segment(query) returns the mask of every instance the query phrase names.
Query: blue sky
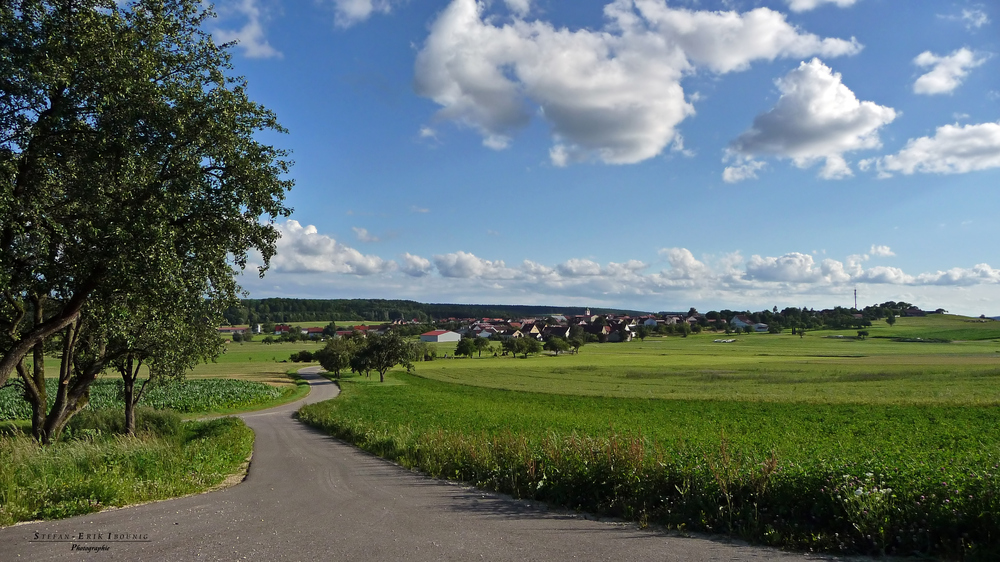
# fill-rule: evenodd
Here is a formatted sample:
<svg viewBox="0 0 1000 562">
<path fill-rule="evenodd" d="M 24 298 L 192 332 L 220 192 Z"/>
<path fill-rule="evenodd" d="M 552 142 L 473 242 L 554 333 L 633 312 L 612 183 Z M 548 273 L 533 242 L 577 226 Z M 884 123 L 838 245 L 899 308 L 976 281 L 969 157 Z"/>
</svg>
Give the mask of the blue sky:
<svg viewBox="0 0 1000 562">
<path fill-rule="evenodd" d="M 403 298 L 432 302 L 585 305 L 660 310 L 852 305 L 855 287 L 862 305 L 896 299 L 971 315 L 1000 315 L 1000 223 L 994 219 L 1000 204 L 1000 12 L 994 3 L 969 1 L 881 0 L 664 1 L 475 0 L 222 0 L 209 27 L 218 41 L 240 40 L 233 50 L 235 71 L 247 78 L 251 97 L 276 112 L 289 133 L 263 139 L 293 152 L 292 220 L 280 222 L 279 252 L 263 280 L 246 274 L 241 281 L 252 297 Z"/>
</svg>

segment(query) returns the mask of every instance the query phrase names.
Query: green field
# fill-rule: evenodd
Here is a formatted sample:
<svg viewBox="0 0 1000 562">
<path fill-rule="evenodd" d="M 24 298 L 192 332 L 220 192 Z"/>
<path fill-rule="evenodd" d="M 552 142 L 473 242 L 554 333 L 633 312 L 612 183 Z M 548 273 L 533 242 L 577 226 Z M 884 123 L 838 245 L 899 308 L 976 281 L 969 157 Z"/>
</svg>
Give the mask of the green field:
<svg viewBox="0 0 1000 562">
<path fill-rule="evenodd" d="M 981 323 L 953 316 L 900 319 L 894 327 L 873 326 L 868 339 L 855 339 L 856 331 L 810 332 L 804 336 L 751 334 L 727 344 L 712 342 L 729 336 L 711 334 L 649 339 L 626 344 L 589 344 L 577 355 L 453 359 L 416 363 L 414 375 L 396 371 L 385 385 L 348 377 L 340 399 L 302 409 L 303 419 L 367 449 L 433 474 L 580 509 L 690 529 L 730 532 L 766 544 L 832 551 L 994 558 L 1000 543 L 1000 342 L 1000 323 Z M 948 339 L 951 343 L 899 342 L 892 338 Z M 455 347 L 441 344 L 438 355 Z"/>
</svg>

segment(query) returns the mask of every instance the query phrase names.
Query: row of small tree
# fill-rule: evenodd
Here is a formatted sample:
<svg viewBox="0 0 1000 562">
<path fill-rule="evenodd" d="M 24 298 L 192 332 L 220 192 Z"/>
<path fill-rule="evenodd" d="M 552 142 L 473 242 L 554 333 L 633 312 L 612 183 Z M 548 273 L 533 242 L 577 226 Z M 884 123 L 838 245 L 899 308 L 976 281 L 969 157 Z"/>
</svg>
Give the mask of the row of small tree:
<svg viewBox="0 0 1000 562">
<path fill-rule="evenodd" d="M 370 334 L 365 337 L 337 338 L 329 340 L 326 346 L 312 354 L 314 360 L 318 361 L 323 368 L 332 373 L 338 379 L 345 370 L 368 376 L 373 371 L 378 373 L 380 382 L 384 382 L 385 373 L 397 365 L 405 366 L 408 370 L 412 368 L 412 361 L 424 359 L 426 351 L 422 346 L 406 341 L 398 334 L 391 331 L 384 334 Z"/>
</svg>

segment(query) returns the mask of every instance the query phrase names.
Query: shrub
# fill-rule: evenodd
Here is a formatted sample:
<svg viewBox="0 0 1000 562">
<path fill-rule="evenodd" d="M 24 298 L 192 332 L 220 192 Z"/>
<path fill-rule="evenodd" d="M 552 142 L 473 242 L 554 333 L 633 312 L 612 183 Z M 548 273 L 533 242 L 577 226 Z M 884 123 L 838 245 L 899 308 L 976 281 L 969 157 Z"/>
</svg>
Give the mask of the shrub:
<svg viewBox="0 0 1000 562">
<path fill-rule="evenodd" d="M 115 409 L 103 409 L 97 410 L 85 409 L 73 417 L 67 425 L 66 437 L 70 437 L 93 432 L 104 434 L 125 433 L 124 411 Z M 171 410 L 157 410 L 145 407 L 138 407 L 136 411 L 136 433 L 149 433 L 162 437 L 174 437 L 180 434 L 181 428 L 181 419 L 179 414 Z"/>
</svg>

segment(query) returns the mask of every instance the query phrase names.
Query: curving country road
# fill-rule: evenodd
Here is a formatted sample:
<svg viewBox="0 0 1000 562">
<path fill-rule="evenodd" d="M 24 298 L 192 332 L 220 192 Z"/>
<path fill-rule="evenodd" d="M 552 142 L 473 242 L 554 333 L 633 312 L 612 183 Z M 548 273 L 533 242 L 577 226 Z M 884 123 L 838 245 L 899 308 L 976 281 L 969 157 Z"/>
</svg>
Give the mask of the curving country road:
<svg viewBox="0 0 1000 562">
<path fill-rule="evenodd" d="M 246 481 L 226 490 L 50 522 L 36 522 L 0 529 L 0 560 L 243 560 L 636 560 L 688 561 L 835 560 L 825 556 L 794 554 L 723 541 L 672 536 L 626 524 L 600 522 L 425 477 L 365 453 L 295 421 L 294 412 L 304 404 L 336 397 L 338 387 L 315 374 L 315 368 L 300 371 L 312 386 L 309 396 L 296 403 L 241 416 L 256 433 L 255 452 Z"/>
</svg>

